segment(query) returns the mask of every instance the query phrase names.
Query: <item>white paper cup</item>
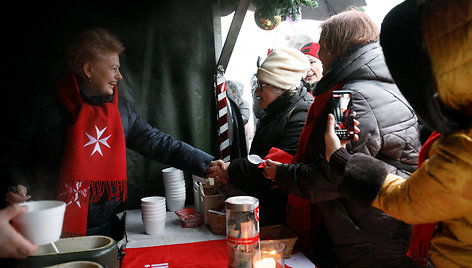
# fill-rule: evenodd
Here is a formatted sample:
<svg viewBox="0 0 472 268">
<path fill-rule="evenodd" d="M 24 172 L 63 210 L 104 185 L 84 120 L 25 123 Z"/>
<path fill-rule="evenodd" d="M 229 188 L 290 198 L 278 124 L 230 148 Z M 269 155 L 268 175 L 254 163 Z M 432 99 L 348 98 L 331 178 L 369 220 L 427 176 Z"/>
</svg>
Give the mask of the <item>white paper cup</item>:
<svg viewBox="0 0 472 268">
<path fill-rule="evenodd" d="M 170 199 L 168 203 L 167 204 L 167 209 L 170 211 L 174 211 L 179 210 L 184 208 L 185 204 L 185 198 L 180 198 L 178 199 Z"/>
<path fill-rule="evenodd" d="M 143 219 L 144 227 L 146 233 L 150 235 L 155 235 L 164 233 L 165 229 L 165 217 L 164 219 L 160 219 L 156 220 L 152 219 Z"/>
<path fill-rule="evenodd" d="M 154 224 L 154 222 L 164 222 L 166 221 L 166 217 L 157 217 L 147 218 L 143 217 L 142 220 L 144 224 L 144 225 L 149 224 Z"/>
<path fill-rule="evenodd" d="M 172 202 L 175 202 L 175 200 L 180 200 L 178 201 L 183 200 L 184 202 L 186 198 L 185 195 L 176 195 L 174 196 L 169 196 L 169 199 L 172 199 Z M 167 206 L 168 208 L 168 203 Z"/>
<path fill-rule="evenodd" d="M 177 185 L 180 187 L 181 185 L 185 185 L 184 175 L 183 171 L 172 167 L 172 168 L 163 169 L 162 174 L 165 187 L 173 186 Z"/>
<path fill-rule="evenodd" d="M 150 197 L 145 197 L 141 199 L 141 205 L 146 205 L 161 204 L 166 202 L 166 201 L 165 197 L 161 196 L 148 196 Z"/>
<path fill-rule="evenodd" d="M 165 192 L 166 194 L 171 193 L 184 193 L 186 192 L 186 188 L 183 186 L 179 186 L 181 187 L 169 187 L 165 189 Z"/>
<path fill-rule="evenodd" d="M 162 172 L 163 174 L 168 173 L 172 173 L 177 174 L 175 173 L 179 174 L 182 173 L 183 175 L 183 171 L 174 167 L 168 167 L 170 168 L 166 168 L 162 170 Z"/>
<path fill-rule="evenodd" d="M 166 219 L 166 215 L 161 215 L 163 216 L 142 216 L 142 220 L 144 224 L 145 221 L 165 221 Z"/>
<path fill-rule="evenodd" d="M 185 192 L 186 188 L 184 185 L 180 185 L 182 186 L 174 186 L 166 187 L 165 190 L 166 193 L 171 192 Z"/>
<path fill-rule="evenodd" d="M 28 240 L 39 245 L 48 244 L 59 240 L 61 235 L 66 205 L 65 202 L 54 200 L 45 200 L 41 201 L 31 201 L 20 205 L 24 205 L 28 206 L 28 211 L 12 219 L 14 227 Z"/>
<path fill-rule="evenodd" d="M 159 215 L 157 214 L 161 215 L 166 213 L 167 209 L 163 208 L 165 209 L 153 210 L 141 210 L 141 214 L 146 215 Z"/>
<path fill-rule="evenodd" d="M 164 217 L 166 216 L 166 209 L 162 209 L 164 210 L 154 211 L 142 211 L 142 216 L 145 217 L 165 216 Z"/>
<path fill-rule="evenodd" d="M 185 193 L 186 191 L 186 189 L 184 188 L 173 188 L 171 189 L 165 189 L 165 193 L 167 194 L 172 193 Z"/>
<path fill-rule="evenodd" d="M 164 215 L 165 217 L 166 213 L 166 210 L 164 209 L 165 210 L 153 211 L 142 211 L 142 216 L 149 216 Z"/>
<path fill-rule="evenodd" d="M 166 210 L 166 204 L 162 204 L 164 205 L 154 206 L 142 206 L 141 210 L 143 214 L 144 213 L 159 213 L 157 212 L 164 213 Z"/>
<path fill-rule="evenodd" d="M 184 190 L 175 190 L 171 191 L 167 191 L 166 193 L 166 197 L 167 199 L 169 195 L 180 195 L 185 196 L 186 191 Z"/>
<path fill-rule="evenodd" d="M 163 179 L 166 180 L 171 180 L 171 181 L 175 180 L 180 181 L 180 180 L 184 180 L 184 176 L 183 172 L 180 172 L 176 173 L 163 173 Z"/>
<path fill-rule="evenodd" d="M 142 204 L 141 207 L 142 210 L 157 210 L 162 209 L 166 207 L 166 203 L 161 203 L 163 204 L 153 204 L 145 205 L 147 204 Z"/>
<path fill-rule="evenodd" d="M 170 179 L 164 180 L 164 186 L 167 187 L 171 186 L 175 187 L 176 186 L 180 187 L 185 186 L 185 182 L 183 178 L 181 179 L 172 179 L 172 180 Z"/>
<path fill-rule="evenodd" d="M 185 187 L 185 182 L 182 178 L 181 180 L 164 180 L 164 186 L 167 187 Z"/>
<path fill-rule="evenodd" d="M 144 210 L 158 210 L 162 209 L 166 207 L 166 203 L 162 203 L 164 204 L 150 205 L 141 205 L 141 209 Z"/>
</svg>

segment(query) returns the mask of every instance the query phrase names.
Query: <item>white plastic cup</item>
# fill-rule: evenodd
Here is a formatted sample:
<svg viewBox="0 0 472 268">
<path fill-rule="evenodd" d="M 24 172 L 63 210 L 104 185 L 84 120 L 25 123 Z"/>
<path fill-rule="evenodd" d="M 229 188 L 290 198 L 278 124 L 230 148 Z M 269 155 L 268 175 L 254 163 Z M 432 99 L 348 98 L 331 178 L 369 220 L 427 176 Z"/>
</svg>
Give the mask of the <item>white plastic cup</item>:
<svg viewBox="0 0 472 268">
<path fill-rule="evenodd" d="M 48 244 L 59 240 L 61 235 L 66 205 L 65 202 L 54 200 L 44 200 L 42 201 L 30 201 L 20 205 L 28 205 L 28 211 L 12 219 L 14 227 L 28 240 L 39 245 Z"/>
</svg>

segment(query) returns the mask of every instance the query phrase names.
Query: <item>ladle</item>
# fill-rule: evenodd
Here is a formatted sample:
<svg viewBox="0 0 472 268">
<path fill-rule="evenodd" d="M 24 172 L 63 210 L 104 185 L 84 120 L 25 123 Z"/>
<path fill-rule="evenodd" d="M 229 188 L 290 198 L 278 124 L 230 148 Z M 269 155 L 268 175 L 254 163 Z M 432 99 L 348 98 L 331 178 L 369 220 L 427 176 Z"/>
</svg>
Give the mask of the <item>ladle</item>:
<svg viewBox="0 0 472 268">
<path fill-rule="evenodd" d="M 56 253 L 59 253 L 59 251 L 54 242 L 51 242 L 51 244 L 54 249 Z"/>
<path fill-rule="evenodd" d="M 263 162 L 266 162 L 266 160 L 262 159 L 259 155 L 253 154 L 249 155 L 247 156 L 249 157 L 247 157 L 249 161 L 250 162 L 257 165 Z"/>
</svg>

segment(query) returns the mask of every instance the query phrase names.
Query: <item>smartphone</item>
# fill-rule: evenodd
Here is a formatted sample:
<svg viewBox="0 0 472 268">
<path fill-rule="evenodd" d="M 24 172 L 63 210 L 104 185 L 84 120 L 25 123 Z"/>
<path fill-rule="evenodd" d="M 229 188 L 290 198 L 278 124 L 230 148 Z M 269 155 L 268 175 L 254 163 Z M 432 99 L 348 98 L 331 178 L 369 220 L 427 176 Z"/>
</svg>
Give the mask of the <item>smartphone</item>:
<svg viewBox="0 0 472 268">
<path fill-rule="evenodd" d="M 352 105 L 353 107 L 352 97 L 352 93 L 349 91 L 333 91 L 331 96 L 332 112 L 335 118 L 335 132 L 340 140 L 350 140 L 354 139 L 354 119 Z"/>
</svg>

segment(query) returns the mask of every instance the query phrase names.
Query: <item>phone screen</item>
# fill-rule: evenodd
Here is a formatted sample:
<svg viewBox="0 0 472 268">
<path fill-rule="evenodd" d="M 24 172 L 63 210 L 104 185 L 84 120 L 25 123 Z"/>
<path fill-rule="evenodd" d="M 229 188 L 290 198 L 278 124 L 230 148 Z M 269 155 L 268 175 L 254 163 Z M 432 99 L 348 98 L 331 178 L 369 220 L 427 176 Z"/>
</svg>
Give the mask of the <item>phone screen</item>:
<svg viewBox="0 0 472 268">
<path fill-rule="evenodd" d="M 352 105 L 352 93 L 348 91 L 332 91 L 332 112 L 335 118 L 335 132 L 341 140 L 350 140 L 354 138 L 354 125 Z"/>
</svg>

